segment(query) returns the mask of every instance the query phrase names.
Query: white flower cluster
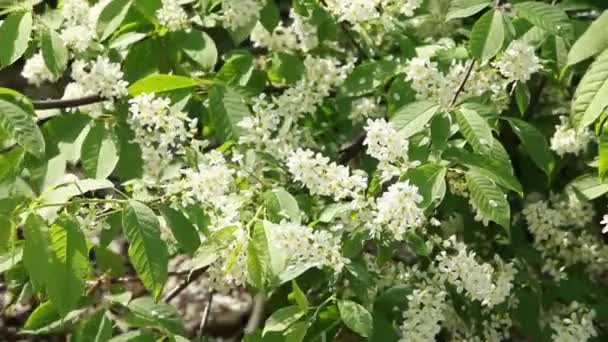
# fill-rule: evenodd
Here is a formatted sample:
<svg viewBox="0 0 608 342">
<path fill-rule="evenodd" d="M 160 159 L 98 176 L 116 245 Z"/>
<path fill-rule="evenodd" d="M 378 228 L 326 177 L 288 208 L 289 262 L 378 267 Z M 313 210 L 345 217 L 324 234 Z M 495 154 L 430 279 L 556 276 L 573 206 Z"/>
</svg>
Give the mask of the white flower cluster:
<svg viewBox="0 0 608 342">
<path fill-rule="evenodd" d="M 179 180 L 172 180 L 167 187 L 167 192 L 181 199 L 180 205 L 183 207 L 193 204 L 205 204 L 218 205 L 224 202 L 221 199 L 229 193 L 234 183 L 234 177 L 235 171 L 228 166 L 224 157 L 220 152 L 213 150 L 201 156 L 197 169 L 188 168 L 181 170 L 183 178 Z"/>
<path fill-rule="evenodd" d="M 461 242 L 456 242 L 454 235 L 449 239 L 444 241 L 444 247 L 456 250 L 456 254 L 449 254 L 444 250 L 436 257 L 437 265 L 437 270 L 436 279 L 441 283 L 446 281 L 456 287 L 457 292 L 466 291 L 466 295 L 473 300 L 477 300 L 484 306 L 492 307 L 503 302 L 509 294 L 513 286 L 512 284 L 515 274 L 515 267 L 511 264 L 504 264 L 498 273 L 490 263 L 479 263 L 476 259 L 476 252 L 468 251 L 466 245 Z M 502 264 L 499 258 L 495 261 Z"/>
<path fill-rule="evenodd" d="M 346 21 L 354 25 L 356 25 L 380 18 L 384 21 L 392 21 L 396 20 L 395 16 L 400 14 L 408 17 L 413 16 L 415 10 L 422 4 L 422 0 L 327 0 L 326 4 L 329 11 L 338 17 L 339 21 Z"/>
<path fill-rule="evenodd" d="M 568 308 L 553 316 L 551 321 L 550 326 L 553 331 L 552 337 L 552 341 L 557 342 L 585 342 L 594 337 L 597 336 L 597 332 L 593 324 L 593 320 L 595 316 L 595 312 L 590 310 L 576 302 L 572 302 Z"/>
<path fill-rule="evenodd" d="M 104 0 L 97 3 L 91 7 L 87 0 L 67 0 L 63 2 L 61 13 L 64 20 L 63 24 L 63 28 L 60 35 L 66 46 L 78 52 L 85 52 L 96 37 L 96 26 L 97 20 L 101 11 L 110 0 Z"/>
<path fill-rule="evenodd" d="M 279 224 L 266 225 L 271 228 L 268 230 L 269 243 L 280 250 L 285 256 L 286 273 L 291 269 L 303 269 L 303 266 L 319 268 L 328 267 L 338 273 L 340 273 L 349 260 L 341 255 L 341 242 L 339 237 L 324 230 L 314 230 L 308 227 L 285 221 Z"/>
<path fill-rule="evenodd" d="M 260 10 L 264 7 L 264 2 L 260 0 L 222 0 L 222 17 L 226 28 L 233 31 L 245 26 L 258 18 L 260 14 Z"/>
<path fill-rule="evenodd" d="M 306 70 L 304 78 L 280 95 L 268 98 L 263 94 L 256 100 L 253 106 L 254 116 L 243 119 L 238 125 L 247 130 L 248 133 L 240 137 L 240 144 L 253 144 L 271 154 L 284 158 L 297 146 L 307 145 L 300 140 L 304 134 L 296 124 L 298 119 L 305 115 L 314 113 L 325 97 L 329 96 L 331 90 L 341 85 L 353 67 L 352 63 L 340 66 L 339 62 L 332 58 L 316 58 L 309 55 L 304 62 Z"/>
<path fill-rule="evenodd" d="M 350 120 L 354 122 L 362 122 L 366 119 L 372 117 L 382 117 L 386 110 L 379 103 L 378 98 L 372 97 L 363 97 L 357 99 L 352 102 L 349 117 Z"/>
<path fill-rule="evenodd" d="M 266 48 L 272 51 L 280 51 L 299 50 L 303 52 L 307 52 L 317 47 L 319 43 L 317 30 L 316 26 L 309 23 L 306 19 L 291 10 L 290 17 L 294 20 L 288 27 L 281 23 L 274 29 L 272 33 L 267 30 L 259 21 L 252 31 L 250 38 L 253 43 L 254 47 L 261 47 Z"/>
<path fill-rule="evenodd" d="M 156 98 L 154 94 L 142 93 L 129 101 L 129 116 L 127 120 L 135 135 L 134 141 L 140 145 L 144 162 L 145 174 L 153 178 L 158 178 L 166 166 L 170 164 L 176 151 L 182 150 L 182 146 L 193 138 L 197 128 L 197 119 L 191 119 L 184 113 L 171 107 L 169 98 Z"/>
<path fill-rule="evenodd" d="M 190 24 L 189 20 L 188 15 L 184 9 L 180 6 L 179 1 L 173 0 L 162 0 L 162 7 L 156 11 L 156 15 L 158 19 L 160 24 L 166 27 L 171 32 L 173 32 L 189 28 Z"/>
<path fill-rule="evenodd" d="M 350 175 L 350 171 L 347 166 L 339 165 L 335 162 L 330 162 L 330 159 L 319 153 L 315 153 L 310 150 L 297 149 L 289 154 L 287 162 L 287 166 L 294 179 L 303 183 L 308 189 L 312 195 L 330 196 L 337 201 L 348 198 L 358 198 L 364 191 L 367 185 L 367 178 L 363 175 L 356 174 Z"/>
<path fill-rule="evenodd" d="M 458 88 L 466 73 L 466 68 L 464 64 L 454 62 L 446 74 L 440 71 L 436 62 L 431 61 L 429 57 L 416 57 L 408 61 L 405 70 L 406 80 L 411 81 L 412 87 L 416 92 L 419 99 L 437 99 L 440 105 L 447 107 L 453 98 L 455 90 Z M 506 96 L 506 90 L 507 82 L 494 69 L 487 67 L 480 67 L 472 71 L 470 76 L 460 97 L 462 99 L 473 96 L 479 96 L 490 91 L 493 100 L 497 100 L 502 96 Z"/>
<path fill-rule="evenodd" d="M 43 83 L 48 81 L 55 82 L 58 78 L 54 76 L 51 72 L 47 67 L 43 58 L 42 54 L 39 52 L 27 60 L 26 61 L 21 74 L 29 83 L 34 85 L 39 86 Z"/>
<path fill-rule="evenodd" d="M 389 233 L 393 240 L 402 241 L 406 232 L 411 229 L 421 226 L 424 221 L 424 211 L 417 205 L 424 199 L 418 192 L 418 188 L 414 185 L 410 185 L 408 181 L 396 183 L 392 185 L 377 199 L 375 217 L 373 221 L 368 224 L 371 235 L 377 238 L 384 233 Z"/>
<path fill-rule="evenodd" d="M 560 260 L 566 266 L 582 265 L 590 274 L 598 276 L 608 270 L 608 246 L 597 242 L 597 238 L 583 230 L 576 232 L 573 228 L 582 229 L 592 222 L 594 212 L 590 203 L 581 202 L 574 194 L 570 194 L 565 200 L 555 195 L 548 201 L 539 201 L 527 205 L 522 212 L 528 224 L 528 228 L 534 237 L 534 247 L 541 252 L 546 262 L 543 270 L 558 279 L 565 276 L 556 259 Z"/>
<path fill-rule="evenodd" d="M 367 133 L 363 144 L 367 146 L 367 153 L 371 156 L 379 161 L 377 169 L 382 172 L 382 181 L 384 182 L 401 175 L 411 167 L 417 166 L 419 162 L 410 162 L 408 156 L 408 141 L 400 136 L 391 124 L 382 119 L 375 119 L 377 120 L 368 119 L 365 129 Z"/>
<path fill-rule="evenodd" d="M 601 221 L 600 220 L 600 224 L 604 226 L 602 229 L 602 233 L 604 234 L 608 233 L 608 214 L 604 214 Z"/>
<path fill-rule="evenodd" d="M 92 62 L 87 62 L 80 60 L 76 60 L 72 65 L 72 77 L 80 86 L 85 94 L 89 95 L 98 94 L 105 98 L 112 98 L 121 97 L 127 95 L 127 82 L 123 80 L 123 73 L 120 68 L 120 64 L 111 62 L 108 57 L 98 56 L 96 60 Z"/>
<path fill-rule="evenodd" d="M 556 130 L 550 141 L 550 146 L 559 156 L 563 156 L 566 154 L 571 154 L 578 155 L 582 152 L 586 151 L 589 143 L 594 139 L 593 135 L 586 127 L 582 132 L 578 132 L 570 126 L 567 116 L 561 116 L 560 119 L 561 123 L 556 126 Z"/>
<path fill-rule="evenodd" d="M 525 82 L 529 80 L 532 74 L 533 74 L 543 69 L 539 59 L 535 54 L 534 47 L 522 40 L 513 40 L 507 48 L 492 64 L 506 78 L 511 82 L 519 81 L 520 82 Z"/>
<path fill-rule="evenodd" d="M 220 256 L 215 262 L 210 265 L 207 271 L 209 278 L 209 284 L 212 289 L 221 293 L 228 293 L 233 288 L 245 286 L 250 278 L 247 269 L 247 249 L 248 239 L 247 232 L 243 229 L 236 230 L 234 241 L 226 248 L 219 251 Z"/>
<path fill-rule="evenodd" d="M 407 342 L 414 341 L 418 342 L 427 341 L 435 341 L 435 337 L 441 329 L 440 323 L 445 319 L 445 314 L 448 308 L 448 304 L 446 299 L 447 291 L 437 287 L 433 284 L 424 284 L 421 289 L 415 289 L 411 294 L 407 296 L 408 302 L 408 308 L 403 314 L 404 321 L 400 327 L 401 335 L 400 342 Z"/>
</svg>

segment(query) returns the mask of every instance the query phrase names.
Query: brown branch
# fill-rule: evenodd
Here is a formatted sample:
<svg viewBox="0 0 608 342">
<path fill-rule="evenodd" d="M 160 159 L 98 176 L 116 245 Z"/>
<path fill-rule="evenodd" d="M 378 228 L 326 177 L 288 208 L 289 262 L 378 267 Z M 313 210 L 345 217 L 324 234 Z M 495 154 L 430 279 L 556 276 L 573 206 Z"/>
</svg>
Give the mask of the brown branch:
<svg viewBox="0 0 608 342">
<path fill-rule="evenodd" d="M 214 293 L 215 292 L 210 292 L 208 296 L 207 302 L 205 307 L 201 315 L 201 320 L 197 334 L 198 339 L 203 337 L 204 331 L 205 328 L 209 318 L 209 315 L 213 299 Z"/>
<path fill-rule="evenodd" d="M 49 109 L 61 109 L 77 107 L 106 101 L 108 100 L 98 95 L 85 96 L 87 97 L 71 99 L 56 99 L 46 100 L 32 101 L 34 109 L 42 110 Z"/>
<path fill-rule="evenodd" d="M 465 75 L 450 102 L 448 107 L 450 108 L 454 106 L 456 103 L 459 96 L 464 89 L 465 86 L 471 74 L 475 64 L 475 59 L 472 59 L 467 68 Z"/>
<path fill-rule="evenodd" d="M 184 290 L 193 282 L 201 276 L 207 270 L 207 266 L 203 268 L 194 270 L 189 274 L 187 278 L 175 287 L 163 298 L 163 302 L 168 303 L 177 296 Z"/>
</svg>

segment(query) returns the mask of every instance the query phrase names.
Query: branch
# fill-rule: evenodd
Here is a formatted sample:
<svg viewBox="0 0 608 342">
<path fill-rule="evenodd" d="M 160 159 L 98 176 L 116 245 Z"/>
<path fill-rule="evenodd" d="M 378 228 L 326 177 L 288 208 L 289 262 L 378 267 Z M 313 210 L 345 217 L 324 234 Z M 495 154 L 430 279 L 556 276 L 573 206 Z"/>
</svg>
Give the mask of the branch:
<svg viewBox="0 0 608 342">
<path fill-rule="evenodd" d="M 469 78 L 471 74 L 474 67 L 475 61 L 475 59 L 472 59 L 467 68 L 465 75 L 450 102 L 448 107 L 450 108 L 454 106 L 459 96 L 464 89 L 465 85 Z"/>
<path fill-rule="evenodd" d="M 98 95 L 85 96 L 87 97 L 71 99 L 54 99 L 48 100 L 32 101 L 34 109 L 42 110 L 49 109 L 61 109 L 77 107 L 106 101 L 106 99 Z"/>
<path fill-rule="evenodd" d="M 207 302 L 205 307 L 201 315 L 201 320 L 198 331 L 197 336 L 198 338 L 202 338 L 204 331 L 206 325 L 209 317 L 210 309 L 212 304 L 214 293 L 215 292 L 210 292 L 208 296 Z"/>
<path fill-rule="evenodd" d="M 177 296 L 184 290 L 193 282 L 201 276 L 207 270 L 207 266 L 203 268 L 194 270 L 188 277 L 174 288 L 163 298 L 163 302 L 168 303 Z"/>
</svg>

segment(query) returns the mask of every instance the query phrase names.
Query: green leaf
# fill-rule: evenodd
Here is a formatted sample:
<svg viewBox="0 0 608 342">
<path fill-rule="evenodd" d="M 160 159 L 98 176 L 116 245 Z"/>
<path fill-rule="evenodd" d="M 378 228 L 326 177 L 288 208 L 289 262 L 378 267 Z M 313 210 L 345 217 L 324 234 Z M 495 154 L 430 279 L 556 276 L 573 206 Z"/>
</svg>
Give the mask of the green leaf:
<svg viewBox="0 0 608 342">
<path fill-rule="evenodd" d="M 90 317 L 81 322 L 75 334 L 73 342 L 106 342 L 111 339 L 113 328 L 113 323 L 108 313 L 104 310 L 99 310 Z"/>
<path fill-rule="evenodd" d="M 183 321 L 175 308 L 171 305 L 163 303 L 155 303 L 154 299 L 146 296 L 137 298 L 131 301 L 127 306 L 132 315 L 127 319 L 132 325 L 143 327 L 152 326 L 154 327 L 159 326 L 175 334 L 183 334 L 185 330 Z"/>
<path fill-rule="evenodd" d="M 446 191 L 445 176 L 447 171 L 445 167 L 435 164 L 426 164 L 415 168 L 408 170 L 406 177 L 410 182 L 418 187 L 420 193 L 423 197 L 423 201 L 418 205 L 422 208 L 426 208 L 434 201 L 440 203 L 444 196 Z"/>
<path fill-rule="evenodd" d="M 0 256 L 0 274 L 4 273 L 20 263 L 23 259 L 23 250 L 21 247 L 17 247 L 1 255 Z"/>
<path fill-rule="evenodd" d="M 608 11 L 604 11 L 597 19 L 593 21 L 589 27 L 578 39 L 574 44 L 568 53 L 567 64 L 572 65 L 576 64 L 600 53 L 608 47 Z"/>
<path fill-rule="evenodd" d="M 395 128 L 404 138 L 408 138 L 421 131 L 425 126 L 433 117 L 439 108 L 438 105 L 431 101 L 419 101 L 408 104 L 401 108 L 391 117 L 390 121 Z"/>
<path fill-rule="evenodd" d="M 479 12 L 487 7 L 492 3 L 488 0 L 451 0 L 450 4 L 446 18 L 446 21 L 454 19 L 464 18 L 469 17 Z"/>
<path fill-rule="evenodd" d="M 373 325 L 373 319 L 370 313 L 364 307 L 359 304 L 349 300 L 340 300 L 337 304 L 341 319 L 349 329 L 364 337 L 369 337 L 372 335 Z"/>
<path fill-rule="evenodd" d="M 262 334 L 265 335 L 269 332 L 280 332 L 285 330 L 288 328 L 301 318 L 304 314 L 297 305 L 282 308 L 275 311 L 266 321 L 263 330 Z"/>
<path fill-rule="evenodd" d="M 271 221 L 278 223 L 282 220 L 287 218 L 294 223 L 300 223 L 301 219 L 300 210 L 296 199 L 288 192 L 284 188 L 280 187 L 267 191 L 264 195 L 264 205 L 267 210 L 267 213 Z"/>
<path fill-rule="evenodd" d="M 60 319 L 60 317 L 53 306 L 49 301 L 47 301 L 40 304 L 29 316 L 22 329 L 29 330 L 37 330 L 46 326 Z"/>
<path fill-rule="evenodd" d="M 586 174 L 577 178 L 568 184 L 567 188 L 573 188 L 587 199 L 589 200 L 593 200 L 602 196 L 608 192 L 608 183 L 599 182 L 597 175 L 590 174 Z"/>
<path fill-rule="evenodd" d="M 160 210 L 163 217 L 166 221 L 173 234 L 181 248 L 188 254 L 193 255 L 199 247 L 201 243 L 200 237 L 198 232 L 190 221 L 180 212 L 168 206 L 162 206 Z"/>
<path fill-rule="evenodd" d="M 499 224 L 508 230 L 510 227 L 510 206 L 506 199 L 504 194 L 498 186 L 490 179 L 475 170 L 469 170 L 466 175 L 467 184 L 470 194 L 471 200 L 475 208 L 484 216 Z"/>
<path fill-rule="evenodd" d="M 238 84 L 242 85 L 246 83 L 253 69 L 253 56 L 249 53 L 239 53 L 231 56 L 224 64 L 215 77 L 215 81 L 225 84 Z"/>
<path fill-rule="evenodd" d="M 301 79 L 305 71 L 304 65 L 301 59 L 297 56 L 292 54 L 281 52 L 273 53 L 272 60 L 272 64 L 268 74 L 270 81 L 276 84 L 286 84 L 290 85 L 294 84 Z"/>
<path fill-rule="evenodd" d="M 253 285 L 259 289 L 264 289 L 271 282 L 272 274 L 272 267 L 270 257 L 268 241 L 263 223 L 254 224 L 252 235 L 247 246 L 247 269 Z"/>
<path fill-rule="evenodd" d="M 98 18 L 97 17 L 96 30 L 102 42 L 109 37 L 121 24 L 124 20 L 134 0 L 110 0 L 101 11 Z"/>
<path fill-rule="evenodd" d="M 277 26 L 278 26 L 281 21 L 280 11 L 275 1 L 267 1 L 265 5 L 260 12 L 260 22 L 268 32 L 272 33 Z"/>
<path fill-rule="evenodd" d="M 500 185 L 517 192 L 521 194 L 523 190 L 519 180 L 515 177 L 509 156 L 498 140 L 494 140 L 493 146 L 488 154 L 473 154 L 461 148 L 450 148 L 446 149 L 443 155 L 445 158 L 474 169 L 491 179 Z"/>
<path fill-rule="evenodd" d="M 474 25 L 471 32 L 469 43 L 472 56 L 479 60 L 482 64 L 495 56 L 501 49 L 506 37 L 504 17 L 501 11 L 492 9 L 485 13 Z"/>
<path fill-rule="evenodd" d="M 43 58 L 46 66 L 51 73 L 56 77 L 60 77 L 66 69 L 69 58 L 68 50 L 58 33 L 50 29 L 48 30 L 44 30 L 41 37 L 41 49 Z"/>
<path fill-rule="evenodd" d="M 25 241 L 23 253 L 23 263 L 28 273 L 34 289 L 39 290 L 46 286 L 50 274 L 49 265 L 51 256 L 49 232 L 44 221 L 38 216 L 34 214 L 30 214 L 27 219 L 24 225 L 23 230 Z"/>
<path fill-rule="evenodd" d="M 566 13 L 557 7 L 546 3 L 534 1 L 527 1 L 529 2 L 516 3 L 514 6 L 518 16 L 525 19 L 534 25 L 546 31 L 568 39 L 573 39 L 574 29 Z"/>
<path fill-rule="evenodd" d="M 216 45 L 212 38 L 205 32 L 194 29 L 187 32 L 182 31 L 175 33 L 175 41 L 178 47 L 182 49 L 186 55 L 194 61 L 204 70 L 210 71 L 214 69 L 218 59 L 218 53 Z"/>
<path fill-rule="evenodd" d="M 0 46 L 3 46 L 0 50 L 0 69 L 1 69 L 12 64 L 23 55 L 27 48 L 32 30 L 32 16 L 31 12 L 28 11 L 24 12 L 18 12 L 10 14 L 3 22 L 0 28 Z"/>
<path fill-rule="evenodd" d="M 285 342 L 299 342 L 303 341 L 311 324 L 311 321 L 304 321 L 300 322 L 296 322 L 284 332 L 285 337 Z"/>
<path fill-rule="evenodd" d="M 554 157 L 544 136 L 537 128 L 522 120 L 513 118 L 507 118 L 513 130 L 518 136 L 521 141 L 523 146 L 535 164 L 549 176 L 550 176 L 554 166 Z"/>
<path fill-rule="evenodd" d="M 27 151 L 38 158 L 43 158 L 45 151 L 45 143 L 44 138 L 35 120 L 35 114 L 29 106 L 20 104 L 15 97 L 4 95 L 0 95 L 0 121 L 0 128 L 6 132 L 20 145 Z"/>
<path fill-rule="evenodd" d="M 0 183 L 10 179 L 14 179 L 18 174 L 21 167 L 21 164 L 24 158 L 24 152 L 23 148 L 17 146 L 4 153 L 0 154 Z"/>
<path fill-rule="evenodd" d="M 494 140 L 491 128 L 485 119 L 480 116 L 476 111 L 465 108 L 460 108 L 455 114 L 457 122 L 460 128 L 460 131 L 468 142 L 473 148 L 474 151 L 480 153 L 487 152 L 492 146 Z"/>
<path fill-rule="evenodd" d="M 530 92 L 526 84 L 521 82 L 517 82 L 515 89 L 515 97 L 517 106 L 521 115 L 525 114 L 530 102 Z"/>
<path fill-rule="evenodd" d="M 608 105 L 608 50 L 606 50 L 592 63 L 581 80 L 575 92 L 571 106 L 571 119 L 575 127 L 581 130 L 595 121 L 605 110 Z"/>
<path fill-rule="evenodd" d="M 209 104 L 210 118 L 215 129 L 215 132 L 222 141 L 235 140 L 242 134 L 243 128 L 239 127 L 238 123 L 247 117 L 251 115 L 249 108 L 245 102 L 242 94 L 235 89 L 231 87 L 216 86 L 211 91 L 209 97 Z"/>
<path fill-rule="evenodd" d="M 50 276 L 47 282 L 47 290 L 49 298 L 58 313 L 64 316 L 76 307 L 83 292 L 88 274 L 89 267 L 88 262 L 88 250 L 85 236 L 79 228 L 77 222 L 73 220 L 66 215 L 62 215 L 51 227 L 50 233 L 51 243 Z"/>
<path fill-rule="evenodd" d="M 128 204 L 123 213 L 123 230 L 130 245 L 128 253 L 135 269 L 140 277 L 144 286 L 150 291 L 155 299 L 159 298 L 167 278 L 168 261 L 169 257 L 166 244 L 161 238 L 159 222 L 155 214 L 150 208 L 139 202 L 131 200 Z"/>
<path fill-rule="evenodd" d="M 152 74 L 132 84 L 128 89 L 130 96 L 136 96 L 142 93 L 160 93 L 180 89 L 192 88 L 200 84 L 197 80 L 184 76 L 161 74 Z"/>
<path fill-rule="evenodd" d="M 598 172 L 600 181 L 603 182 L 606 178 L 608 171 L 608 127 L 604 126 L 601 134 L 599 138 L 598 151 Z"/>
<path fill-rule="evenodd" d="M 106 128 L 104 122 L 97 122 L 88 133 L 81 146 L 81 160 L 83 168 L 87 176 L 98 179 L 104 179 L 111 175 L 119 160 L 119 145 L 113 131 Z"/>
<path fill-rule="evenodd" d="M 356 66 L 349 76 L 346 79 L 342 88 L 342 92 L 346 95 L 351 96 L 359 96 L 371 92 L 375 89 L 385 84 L 390 78 L 394 76 L 397 71 L 398 64 L 394 61 L 377 61 L 369 62 Z"/>
<path fill-rule="evenodd" d="M 292 281 L 292 293 L 295 300 L 301 311 L 305 312 L 307 311 L 309 307 L 309 303 L 307 299 L 306 295 L 301 289 L 295 279 L 293 280 Z"/>
<path fill-rule="evenodd" d="M 193 258 L 192 263 L 195 268 L 202 268 L 209 265 L 219 258 L 220 252 L 224 249 L 234 240 L 234 236 L 239 227 L 235 226 L 229 226 L 214 232 L 204 241 L 196 252 Z"/>
</svg>

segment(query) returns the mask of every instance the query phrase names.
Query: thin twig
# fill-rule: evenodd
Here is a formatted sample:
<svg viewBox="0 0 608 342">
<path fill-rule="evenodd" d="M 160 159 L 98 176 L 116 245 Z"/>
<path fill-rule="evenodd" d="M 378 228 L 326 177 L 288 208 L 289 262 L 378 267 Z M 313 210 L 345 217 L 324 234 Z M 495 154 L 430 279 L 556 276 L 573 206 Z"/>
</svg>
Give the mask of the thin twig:
<svg viewBox="0 0 608 342">
<path fill-rule="evenodd" d="M 193 282 L 201 276 L 207 269 L 206 267 L 192 271 L 187 278 L 175 287 L 163 298 L 163 302 L 168 303 L 177 296 L 184 290 Z"/>
<path fill-rule="evenodd" d="M 34 109 L 42 110 L 49 109 L 61 109 L 77 107 L 106 101 L 106 99 L 98 95 L 85 96 L 87 97 L 71 99 L 56 99 L 46 100 L 32 101 Z"/>
<path fill-rule="evenodd" d="M 464 89 L 465 86 L 471 74 L 474 67 L 475 61 L 473 58 L 468 65 L 465 75 L 451 100 L 449 104 L 449 108 L 453 107 L 456 103 L 459 96 Z"/>
<path fill-rule="evenodd" d="M 197 334 L 197 338 L 202 338 L 204 333 L 204 330 L 208 321 L 209 317 L 210 309 L 212 304 L 214 293 L 215 292 L 210 292 L 208 296 L 207 302 L 205 306 L 201 315 L 201 320 Z"/>
</svg>

